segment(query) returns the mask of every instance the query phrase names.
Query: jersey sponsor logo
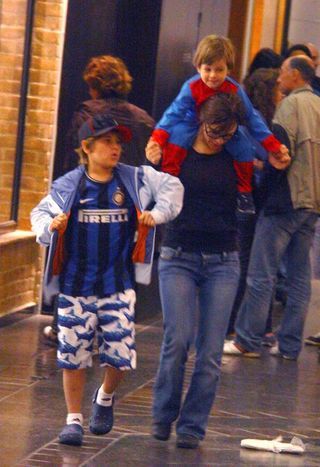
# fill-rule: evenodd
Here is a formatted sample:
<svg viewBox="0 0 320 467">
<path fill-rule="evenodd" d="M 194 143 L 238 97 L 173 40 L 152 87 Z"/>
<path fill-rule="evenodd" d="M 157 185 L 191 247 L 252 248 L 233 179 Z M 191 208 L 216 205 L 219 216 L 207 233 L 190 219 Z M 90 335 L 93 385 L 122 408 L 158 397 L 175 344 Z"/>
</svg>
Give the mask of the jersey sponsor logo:
<svg viewBox="0 0 320 467">
<path fill-rule="evenodd" d="M 121 189 L 119 188 L 121 187 L 117 187 L 117 188 L 112 197 L 112 201 L 117 205 L 119 206 L 123 205 L 123 204 L 125 200 L 125 195 Z"/>
<path fill-rule="evenodd" d="M 80 199 L 79 202 L 80 204 L 84 204 L 90 202 L 88 201 L 92 201 L 95 199 L 93 198 L 86 198 L 84 199 Z"/>
<path fill-rule="evenodd" d="M 115 223 L 128 222 L 128 209 L 102 209 L 92 210 L 86 209 L 88 210 L 78 210 L 78 222 L 85 223 Z"/>
</svg>

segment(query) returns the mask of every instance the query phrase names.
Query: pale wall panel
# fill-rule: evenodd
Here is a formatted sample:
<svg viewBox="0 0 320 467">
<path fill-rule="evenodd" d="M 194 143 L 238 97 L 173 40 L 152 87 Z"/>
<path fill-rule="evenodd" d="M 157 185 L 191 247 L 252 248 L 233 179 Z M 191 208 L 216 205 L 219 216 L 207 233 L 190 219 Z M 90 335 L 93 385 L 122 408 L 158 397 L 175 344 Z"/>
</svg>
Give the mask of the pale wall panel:
<svg viewBox="0 0 320 467">
<path fill-rule="evenodd" d="M 291 45 L 298 43 L 313 42 L 320 51 L 320 0 L 292 0 L 292 5 L 290 19 L 288 39 Z M 320 71 L 318 66 L 317 74 L 320 75 Z"/>
</svg>

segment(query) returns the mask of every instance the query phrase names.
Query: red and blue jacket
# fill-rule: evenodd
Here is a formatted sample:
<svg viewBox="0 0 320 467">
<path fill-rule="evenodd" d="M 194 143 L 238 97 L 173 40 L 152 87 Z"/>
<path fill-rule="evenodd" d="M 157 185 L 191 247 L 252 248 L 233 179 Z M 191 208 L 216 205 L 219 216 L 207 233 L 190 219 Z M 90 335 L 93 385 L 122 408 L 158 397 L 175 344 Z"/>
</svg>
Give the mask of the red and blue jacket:
<svg viewBox="0 0 320 467">
<path fill-rule="evenodd" d="M 180 173 L 180 167 L 183 161 L 187 151 L 196 135 L 199 128 L 198 111 L 201 105 L 211 96 L 222 92 L 236 94 L 240 97 L 244 105 L 246 112 L 247 129 L 251 135 L 256 140 L 268 151 L 275 153 L 279 151 L 280 143 L 271 132 L 263 119 L 253 106 L 249 98 L 239 84 L 228 76 L 218 89 L 210 89 L 201 79 L 199 73 L 184 83 L 179 94 L 166 110 L 161 118 L 152 134 L 152 139 L 156 141 L 160 145 L 163 150 L 163 155 L 162 166 L 163 171 L 176 175 Z M 252 144 L 246 135 L 244 130 L 240 128 L 232 139 L 226 144 L 226 148 L 237 162 L 252 162 L 254 157 L 254 152 L 252 149 Z"/>
</svg>

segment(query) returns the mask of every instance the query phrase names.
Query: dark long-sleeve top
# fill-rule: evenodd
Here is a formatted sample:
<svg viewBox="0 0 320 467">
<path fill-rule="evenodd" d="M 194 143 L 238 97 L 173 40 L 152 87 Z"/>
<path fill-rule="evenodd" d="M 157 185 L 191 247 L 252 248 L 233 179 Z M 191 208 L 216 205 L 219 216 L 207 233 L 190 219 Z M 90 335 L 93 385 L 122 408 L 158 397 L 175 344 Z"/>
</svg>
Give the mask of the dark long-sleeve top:
<svg viewBox="0 0 320 467">
<path fill-rule="evenodd" d="M 210 156 L 199 153 L 190 148 L 189 153 L 182 166 L 180 177 L 185 189 L 183 208 L 179 216 L 167 225 L 163 245 L 175 248 L 179 247 L 188 252 L 219 253 L 238 250 L 237 239 L 236 202 L 237 190 L 237 177 L 233 166 L 232 157 L 226 150 Z"/>
<path fill-rule="evenodd" d="M 102 99 L 92 99 L 82 102 L 74 113 L 67 136 L 67 154 L 64 166 L 64 170 L 70 170 L 74 168 L 78 165 L 78 155 L 73 151 L 80 146 L 78 139 L 78 131 L 81 126 L 89 117 L 93 117 L 99 114 L 108 114 L 120 124 L 127 126 L 131 129 L 133 136 L 132 140 L 123 147 L 123 151 L 121 157 L 121 162 L 133 166 L 139 166 L 145 162 L 145 148 L 155 123 L 151 116 L 145 111 L 122 98 L 116 97 L 109 97 Z"/>
</svg>

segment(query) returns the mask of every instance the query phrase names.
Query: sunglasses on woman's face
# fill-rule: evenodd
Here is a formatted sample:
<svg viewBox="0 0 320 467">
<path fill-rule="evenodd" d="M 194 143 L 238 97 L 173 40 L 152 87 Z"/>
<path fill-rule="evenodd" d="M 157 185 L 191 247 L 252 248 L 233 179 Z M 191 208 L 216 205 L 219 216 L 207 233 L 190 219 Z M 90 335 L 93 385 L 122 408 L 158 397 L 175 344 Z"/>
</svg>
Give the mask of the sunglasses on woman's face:
<svg viewBox="0 0 320 467">
<path fill-rule="evenodd" d="M 206 135 L 211 139 L 222 139 L 223 141 L 227 141 L 232 138 L 235 133 L 236 132 L 238 127 L 236 126 L 234 130 L 228 133 L 221 133 L 221 130 L 217 129 L 210 128 L 209 126 L 205 124 L 204 127 Z"/>
</svg>

